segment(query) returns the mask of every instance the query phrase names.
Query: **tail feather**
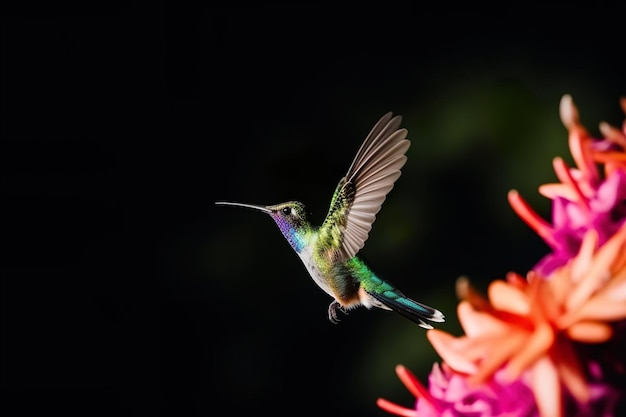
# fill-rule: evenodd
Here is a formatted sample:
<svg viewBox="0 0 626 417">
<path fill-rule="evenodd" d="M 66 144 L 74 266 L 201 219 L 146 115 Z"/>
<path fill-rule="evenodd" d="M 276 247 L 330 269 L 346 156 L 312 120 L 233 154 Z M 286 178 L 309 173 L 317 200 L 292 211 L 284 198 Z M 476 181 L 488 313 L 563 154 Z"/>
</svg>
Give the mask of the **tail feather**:
<svg viewBox="0 0 626 417">
<path fill-rule="evenodd" d="M 366 292 L 372 297 L 387 307 L 417 324 L 421 327 L 427 329 L 433 329 L 433 326 L 423 320 L 428 320 L 434 322 L 444 322 L 446 317 L 438 310 L 413 300 L 405 296 L 397 291 L 387 291 L 383 293 Z"/>
</svg>

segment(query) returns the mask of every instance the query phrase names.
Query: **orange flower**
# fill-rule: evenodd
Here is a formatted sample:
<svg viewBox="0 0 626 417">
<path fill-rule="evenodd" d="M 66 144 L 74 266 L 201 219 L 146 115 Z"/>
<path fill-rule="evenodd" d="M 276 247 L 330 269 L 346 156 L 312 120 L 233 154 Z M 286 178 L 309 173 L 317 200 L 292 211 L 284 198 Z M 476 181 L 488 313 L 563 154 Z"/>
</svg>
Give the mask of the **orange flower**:
<svg viewBox="0 0 626 417">
<path fill-rule="evenodd" d="M 457 281 L 458 304 L 457 313 L 465 335 L 457 337 L 438 329 L 428 330 L 427 337 L 444 361 L 441 368 L 434 367 L 430 377 L 431 386 L 428 391 L 402 367 L 397 368 L 398 375 L 419 399 L 416 410 L 409 410 L 382 399 L 378 403 L 384 410 L 404 416 L 445 414 L 452 416 L 471 415 L 463 410 L 467 400 L 481 397 L 481 405 L 490 404 L 488 415 L 498 415 L 499 405 L 487 399 L 500 398 L 506 403 L 508 392 L 530 390 L 534 399 L 533 407 L 517 407 L 517 415 L 534 415 L 538 411 L 542 417 L 562 416 L 566 412 L 578 415 L 612 415 L 619 400 L 626 392 L 610 380 L 613 375 L 626 379 L 626 367 L 623 354 L 626 320 L 626 120 L 621 131 L 605 123 L 599 125 L 605 139 L 593 139 L 579 122 L 578 112 L 570 96 L 565 95 L 561 101 L 561 118 L 569 133 L 569 144 L 576 167 L 569 168 L 561 158 L 554 158 L 554 168 L 560 183 L 543 185 L 538 190 L 553 201 L 552 224 L 540 218 L 513 189 L 508 196 L 510 204 L 519 216 L 546 241 L 553 251 L 539 262 L 525 277 L 513 272 L 489 285 L 486 298 L 473 289 L 465 277 Z M 619 360 L 607 364 L 606 359 L 614 344 L 618 344 Z M 589 357 L 585 354 L 593 345 L 604 349 L 602 357 Z M 448 391 L 454 392 L 455 401 L 450 401 Z M 626 97 L 620 103 L 626 114 Z"/>
<path fill-rule="evenodd" d="M 547 279 L 540 279 L 531 271 L 526 279 L 514 273 L 508 275 L 506 281 L 498 280 L 492 282 L 488 290 L 489 300 L 485 299 L 469 286 L 467 280 L 461 278 L 458 283 L 459 296 L 463 299 L 458 306 L 458 315 L 466 336 L 454 337 L 440 330 L 428 330 L 428 339 L 451 369 L 468 374 L 468 382 L 475 384 L 485 383 L 499 368 L 504 368 L 509 379 L 514 381 L 527 371 L 531 376 L 531 385 L 541 414 L 547 416 L 561 416 L 561 382 L 579 404 L 586 404 L 590 397 L 584 369 L 577 355 L 573 342 L 600 343 L 608 341 L 613 333 L 611 322 L 626 319 L 626 225 L 622 227 L 603 247 L 597 247 L 597 233 L 592 230 L 586 234 L 578 256 L 565 266 L 558 269 Z"/>
</svg>

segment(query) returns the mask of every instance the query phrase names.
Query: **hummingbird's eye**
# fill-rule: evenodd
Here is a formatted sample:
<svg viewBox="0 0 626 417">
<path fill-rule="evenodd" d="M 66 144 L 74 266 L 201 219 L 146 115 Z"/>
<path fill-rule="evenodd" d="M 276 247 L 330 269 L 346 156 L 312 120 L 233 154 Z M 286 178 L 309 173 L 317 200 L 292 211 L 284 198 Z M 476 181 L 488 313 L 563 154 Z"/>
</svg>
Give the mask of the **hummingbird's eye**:
<svg viewBox="0 0 626 417">
<path fill-rule="evenodd" d="M 290 215 L 291 213 L 291 208 L 289 207 L 285 207 L 282 209 L 282 213 L 285 215 Z"/>
</svg>

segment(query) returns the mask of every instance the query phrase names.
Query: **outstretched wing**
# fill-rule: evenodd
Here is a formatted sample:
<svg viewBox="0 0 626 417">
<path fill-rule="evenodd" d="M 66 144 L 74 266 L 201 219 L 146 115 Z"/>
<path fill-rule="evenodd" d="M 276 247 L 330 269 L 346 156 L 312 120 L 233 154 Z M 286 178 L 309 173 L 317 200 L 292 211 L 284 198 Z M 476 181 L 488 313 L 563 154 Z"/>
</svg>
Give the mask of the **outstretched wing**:
<svg viewBox="0 0 626 417">
<path fill-rule="evenodd" d="M 395 182 L 401 174 L 401 170 L 407 159 L 406 154 L 411 142 L 406 138 L 408 131 L 400 128 L 401 116 L 394 116 L 390 111 L 380 119 L 365 139 L 345 176 L 341 179 L 332 198 L 328 214 L 320 229 L 320 238 L 329 243 L 325 248 L 332 248 L 328 255 L 346 260 L 351 258 L 363 247 L 382 204 Z"/>
</svg>

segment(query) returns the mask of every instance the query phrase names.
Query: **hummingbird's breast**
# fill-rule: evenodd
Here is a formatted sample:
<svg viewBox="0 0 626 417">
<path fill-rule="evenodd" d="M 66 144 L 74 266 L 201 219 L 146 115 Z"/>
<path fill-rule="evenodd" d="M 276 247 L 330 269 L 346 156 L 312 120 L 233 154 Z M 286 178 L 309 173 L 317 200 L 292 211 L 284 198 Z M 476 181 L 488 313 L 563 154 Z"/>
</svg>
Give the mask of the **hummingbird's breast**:
<svg viewBox="0 0 626 417">
<path fill-rule="evenodd" d="M 300 257 L 309 274 L 315 283 L 330 296 L 334 297 L 334 295 L 330 284 L 331 280 L 328 274 L 329 265 L 324 265 L 318 260 L 313 252 L 314 245 L 307 245 L 299 254 Z"/>
<path fill-rule="evenodd" d="M 315 245 L 308 245 L 299 254 L 302 261 L 314 282 L 324 291 L 344 306 L 351 306 L 359 303 L 358 291 L 359 287 L 359 283 L 352 275 L 344 263 L 335 262 L 331 262 L 320 256 L 315 250 Z"/>
</svg>

